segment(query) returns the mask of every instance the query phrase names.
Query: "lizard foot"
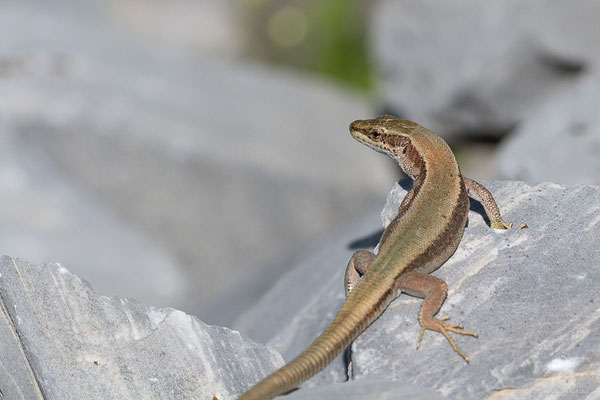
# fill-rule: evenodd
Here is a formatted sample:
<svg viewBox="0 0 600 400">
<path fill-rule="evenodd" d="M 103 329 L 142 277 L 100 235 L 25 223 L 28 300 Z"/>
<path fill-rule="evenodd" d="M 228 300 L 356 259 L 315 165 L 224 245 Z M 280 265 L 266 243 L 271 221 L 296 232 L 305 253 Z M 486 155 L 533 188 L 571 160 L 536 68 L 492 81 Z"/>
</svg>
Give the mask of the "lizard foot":
<svg viewBox="0 0 600 400">
<path fill-rule="evenodd" d="M 513 223 L 511 222 L 507 225 L 501 218 L 497 220 L 492 222 L 491 223 L 491 227 L 495 229 L 513 229 Z M 528 228 L 528 226 L 523 222 L 515 229 L 519 229 Z"/>
<path fill-rule="evenodd" d="M 425 330 L 432 330 L 441 333 L 448 341 L 456 353 L 457 352 L 468 364 L 469 358 L 465 353 L 457 347 L 454 341 L 447 332 L 451 332 L 459 334 L 472 336 L 476 338 L 478 337 L 477 333 L 470 331 L 464 331 L 462 324 L 451 324 L 444 322 L 450 318 L 448 317 L 442 317 L 441 319 L 433 318 L 423 321 L 417 345 L 417 350 L 419 347 Z"/>
</svg>

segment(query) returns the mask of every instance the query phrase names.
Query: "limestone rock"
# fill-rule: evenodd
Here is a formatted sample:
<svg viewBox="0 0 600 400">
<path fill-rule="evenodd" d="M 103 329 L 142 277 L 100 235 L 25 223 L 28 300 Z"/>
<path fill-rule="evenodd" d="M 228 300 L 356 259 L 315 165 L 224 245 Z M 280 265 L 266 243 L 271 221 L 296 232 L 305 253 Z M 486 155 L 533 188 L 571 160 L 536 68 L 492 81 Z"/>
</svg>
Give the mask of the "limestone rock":
<svg viewBox="0 0 600 400">
<path fill-rule="evenodd" d="M 211 399 L 215 395 L 221 400 L 233 399 L 247 387 L 282 364 L 281 356 L 274 350 L 248 340 L 230 329 L 207 325 L 196 318 L 177 310 L 148 307 L 134 300 L 101 296 L 94 293 L 89 285 L 59 264 L 46 264 L 39 266 L 5 256 L 0 259 L 0 346 L 3 356 L 0 360 L 0 390 L 6 399 L 85 399 Z"/>
<path fill-rule="evenodd" d="M 527 223 L 529 228 L 522 230 L 494 230 L 487 225 L 480 205 L 473 200 L 467 228 L 458 250 L 434 275 L 443 278 L 449 285 L 449 295 L 440 313 L 478 333 L 479 339 L 454 334 L 456 342 L 470 357 L 470 365 L 457 355 L 441 335 L 426 331 L 420 350 L 415 348 L 420 329 L 416 318 L 422 300 L 402 294 L 355 342 L 349 355 L 350 367 L 346 372 L 344 358 L 337 359 L 334 374 L 330 370 L 303 385 L 296 396 L 309 396 L 310 391 L 342 380 L 345 371 L 352 381 L 376 380 L 409 382 L 421 388 L 430 388 L 437 394 L 451 398 L 480 398 L 493 395 L 505 398 L 535 398 L 576 393 L 591 393 L 600 387 L 600 361 L 596 353 L 600 337 L 600 316 L 597 309 L 597 283 L 600 279 L 600 250 L 597 245 L 600 240 L 600 209 L 585 207 L 581 204 L 600 204 L 600 188 L 596 186 L 567 186 L 545 183 L 533 186 L 520 182 L 483 182 L 493 194 L 507 222 Z M 331 320 L 343 298 L 343 273 L 351 251 L 339 251 L 357 238 L 364 237 L 373 215 L 342 235 L 281 279 L 237 326 L 280 348 L 286 361 L 296 355 L 316 337 Z M 407 179 L 394 186 L 382 215 L 385 226 L 395 214 L 409 184 Z"/>
<path fill-rule="evenodd" d="M 600 240 L 600 209 L 584 208 L 580 204 L 600 204 L 600 186 L 566 186 L 550 183 L 532 186 L 518 182 L 483 182 L 495 197 L 507 221 L 526 222 L 530 227 L 522 230 L 492 230 L 479 214 L 471 212 L 467 229 L 456 253 L 434 274 L 448 282 L 449 292 L 448 297 L 439 315 L 451 317 L 450 322 L 463 324 L 465 329 L 477 331 L 479 338 L 451 334 L 459 346 L 470 358 L 469 364 L 456 354 L 441 335 L 426 331 L 420 349 L 415 349 L 420 327 L 416 320 L 421 300 L 403 295 L 391 304 L 386 311 L 352 346 L 352 380 L 385 376 L 389 380 L 402 380 L 428 388 L 450 398 L 480 398 L 490 396 L 531 399 L 560 395 L 568 397 L 573 393 L 591 393 L 600 387 L 600 361 L 596 353 L 600 337 L 600 317 L 597 303 L 597 283 L 600 279 L 600 250 L 597 245 Z M 405 193 L 404 189 L 396 187 L 388 199 L 388 214 L 397 209 Z"/>
<path fill-rule="evenodd" d="M 295 391 L 285 397 L 286 400 L 368 400 L 376 399 L 379 400 L 438 400 L 443 398 L 430 390 L 408 383 L 404 380 L 398 381 L 390 381 L 371 379 L 361 379 L 363 380 L 326 385 Z"/>
</svg>

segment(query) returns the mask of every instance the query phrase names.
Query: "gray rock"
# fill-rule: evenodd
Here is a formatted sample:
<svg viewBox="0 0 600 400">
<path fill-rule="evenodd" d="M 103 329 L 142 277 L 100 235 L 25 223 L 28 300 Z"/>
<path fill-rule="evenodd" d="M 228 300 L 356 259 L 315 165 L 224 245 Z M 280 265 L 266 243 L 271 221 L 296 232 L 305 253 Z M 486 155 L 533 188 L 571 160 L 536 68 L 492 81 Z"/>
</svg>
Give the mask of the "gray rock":
<svg viewBox="0 0 600 400">
<path fill-rule="evenodd" d="M 564 90 L 549 98 L 523 122 L 507 140 L 501 144 L 496 160 L 499 171 L 507 178 L 537 182 L 547 180 L 569 184 L 600 184 L 600 74 L 591 74 L 582 78 L 574 86 Z"/>
<path fill-rule="evenodd" d="M 377 64 L 382 79 L 383 101 L 387 108 L 443 134 L 467 134 L 497 137 L 509 130 L 549 96 L 567 85 L 584 69 L 597 70 L 600 63 L 600 29 L 596 17 L 600 11 L 600 3 L 592 0 L 580 1 L 575 8 L 571 3 L 547 0 L 490 2 L 483 4 L 476 1 L 408 1 L 382 0 L 374 10 L 371 35 Z"/>
<path fill-rule="evenodd" d="M 295 391 L 290 394 L 285 396 L 285 400 L 330 400 L 334 399 L 347 400 L 369 400 L 373 399 L 382 400 L 421 400 L 425 399 L 432 400 L 441 399 L 442 397 L 427 389 L 406 383 L 406 381 L 387 381 L 381 380 L 361 379 L 363 380 L 328 385 Z"/>
<path fill-rule="evenodd" d="M 0 349 L 5 350 L 0 361 L 0 389 L 7 399 L 130 399 L 134 398 L 155 399 L 211 399 L 215 395 L 221 400 L 232 399 L 257 380 L 283 363 L 280 355 L 273 348 L 266 348 L 244 338 L 237 332 L 221 327 L 207 325 L 195 318 L 177 310 L 148 307 L 133 300 L 101 296 L 94 293 L 89 285 L 58 264 L 32 265 L 17 259 L 4 257 L 0 259 Z"/>
<path fill-rule="evenodd" d="M 15 329 L 14 323 L 6 308 L 2 298 L 2 294 L 0 291 L 0 353 L 2 357 L 0 360 L 0 399 L 19 399 L 24 400 L 43 399 L 39 386 L 27 360 L 27 356 L 24 352 L 18 334 Z"/>
<path fill-rule="evenodd" d="M 600 386 L 600 362 L 595 352 L 600 339 L 596 284 L 600 279 L 596 266 L 600 264 L 600 209 L 582 207 L 581 204 L 600 204 L 600 188 L 593 186 L 566 186 L 550 183 L 531 186 L 521 182 L 484 182 L 495 197 L 507 222 L 526 222 L 530 227 L 524 230 L 493 230 L 486 224 L 480 204 L 473 202 L 463 240 L 454 256 L 434 274 L 448 282 L 449 296 L 440 313 L 479 333 L 479 339 L 454 335 L 458 345 L 469 355 L 471 363 L 467 364 L 452 349 L 441 335 L 426 331 L 420 350 L 415 348 L 420 329 L 416 318 L 422 300 L 403 295 L 393 302 L 383 315 L 354 342 L 350 356 L 351 364 L 348 375 L 358 383 L 366 379 L 409 382 L 449 398 L 479 398 L 490 396 L 533 398 L 547 397 L 551 394 L 568 397 L 575 393 L 590 394 Z M 270 329 L 258 327 L 261 322 L 279 331 L 269 342 L 281 350 L 287 360 L 299 353 L 330 321 L 343 298 L 343 272 L 351 251 L 340 254 L 341 243 L 334 243 L 285 276 L 237 326 L 263 339 L 275 335 Z M 382 215 L 385 226 L 394 215 L 405 192 L 407 181 L 394 186 Z M 298 396 L 308 387 L 334 383 L 332 372 L 325 372 L 325 376 L 303 386 Z M 358 223 L 354 230 L 349 229 L 345 241 L 362 236 Z M 338 382 L 343 378 L 344 360 L 339 360 L 336 367 Z"/>
<path fill-rule="evenodd" d="M 143 45 L 115 28 L 105 19 L 101 2 L 54 1 L 42 4 L 35 2 L 0 2 L 0 36 L 11 39 L 0 42 L 0 92 L 19 95 L 2 97 L 0 118 L 6 131 L 13 134 L 19 152 L 37 152 L 39 158 L 52 165 L 69 181 L 111 209 L 123 222 L 143 231 L 160 248 L 168 249 L 181 266 L 188 296 L 185 308 L 212 322 L 227 323 L 244 307 L 259 295 L 320 236 L 330 234 L 341 221 L 371 205 L 392 175 L 391 164 L 357 144 L 349 137 L 347 125 L 351 120 L 372 115 L 365 101 L 352 93 L 326 83 L 263 67 L 187 57 L 178 52 Z"/>
<path fill-rule="evenodd" d="M 352 346 L 352 377 L 357 380 L 376 377 L 394 380 L 402 379 L 417 385 L 429 387 L 450 398 L 480 398 L 495 395 L 532 399 L 551 396 L 570 396 L 574 393 L 590 394 L 600 387 L 600 361 L 595 353 L 600 339 L 600 317 L 598 312 L 596 283 L 600 280 L 600 251 L 597 244 L 600 239 L 600 209 L 588 209 L 580 204 L 600 204 L 600 188 L 593 186 L 565 186 L 549 183 L 532 186 L 517 182 L 486 182 L 508 220 L 519 223 L 523 220 L 529 225 L 529 229 L 503 231 L 490 229 L 479 215 L 472 213 L 461 244 L 453 257 L 434 274 L 448 282 L 449 295 L 440 313 L 478 333 L 478 340 L 465 336 L 453 335 L 458 345 L 470 358 L 470 364 L 465 363 L 439 334 L 426 331 L 420 349 L 414 348 L 420 331 L 416 319 L 421 300 L 402 295 Z M 397 187 L 388 198 L 387 211 L 397 209 L 405 191 Z"/>
<path fill-rule="evenodd" d="M 560 1 L 544 0 L 537 0 L 537 4 L 531 5 L 526 16 L 528 24 L 524 27 L 530 36 L 529 40 L 535 43 L 539 48 L 544 50 L 542 57 L 550 57 L 548 61 L 558 63 L 557 67 L 568 68 L 584 67 L 584 69 L 597 71 L 600 64 L 600 44 L 597 39 L 600 35 L 600 28 L 596 16 L 600 8 L 599 2 L 592 0 L 579 0 L 575 7 L 573 3 L 569 4 Z"/>
</svg>

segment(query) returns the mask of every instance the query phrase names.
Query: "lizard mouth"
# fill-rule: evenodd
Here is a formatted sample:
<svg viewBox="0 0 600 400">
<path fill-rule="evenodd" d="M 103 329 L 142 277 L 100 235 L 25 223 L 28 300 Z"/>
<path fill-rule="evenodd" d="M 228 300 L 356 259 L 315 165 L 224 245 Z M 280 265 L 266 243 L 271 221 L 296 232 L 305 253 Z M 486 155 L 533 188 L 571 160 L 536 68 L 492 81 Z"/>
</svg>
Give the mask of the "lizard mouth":
<svg viewBox="0 0 600 400">
<path fill-rule="evenodd" d="M 360 143 L 380 153 L 388 155 L 388 151 L 379 143 L 376 143 L 369 140 L 368 137 L 363 132 L 359 131 L 354 131 L 356 132 L 351 131 L 351 136 L 355 139 Z"/>
<path fill-rule="evenodd" d="M 355 120 L 350 124 L 349 128 L 351 136 L 359 142 L 376 151 L 387 155 L 389 152 L 385 148 L 384 142 L 380 140 L 376 141 L 371 139 L 370 137 L 373 132 L 374 127 L 373 120 Z M 388 116 L 378 117 L 381 118 L 385 118 Z"/>
</svg>

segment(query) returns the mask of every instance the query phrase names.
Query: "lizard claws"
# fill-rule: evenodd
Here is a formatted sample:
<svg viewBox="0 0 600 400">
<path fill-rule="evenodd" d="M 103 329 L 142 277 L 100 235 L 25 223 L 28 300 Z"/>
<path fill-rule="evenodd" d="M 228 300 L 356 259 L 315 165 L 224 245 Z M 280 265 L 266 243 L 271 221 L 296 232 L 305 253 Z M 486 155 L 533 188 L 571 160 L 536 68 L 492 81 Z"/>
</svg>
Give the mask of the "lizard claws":
<svg viewBox="0 0 600 400">
<path fill-rule="evenodd" d="M 451 332 L 459 334 L 472 336 L 476 338 L 478 337 L 478 333 L 471 331 L 464 331 L 462 324 L 450 324 L 443 322 L 450 318 L 445 316 L 438 319 L 436 318 L 432 318 L 422 323 L 417 345 L 417 350 L 420 346 L 425 329 L 439 332 L 447 339 L 454 351 L 460 355 L 469 364 L 469 358 L 455 343 L 448 333 Z"/>
<path fill-rule="evenodd" d="M 501 219 L 498 220 L 491 223 L 491 227 L 495 229 L 513 229 L 513 223 L 511 222 L 507 224 Z M 528 228 L 527 223 L 526 225 L 523 221 L 516 229 L 521 229 Z"/>
</svg>

